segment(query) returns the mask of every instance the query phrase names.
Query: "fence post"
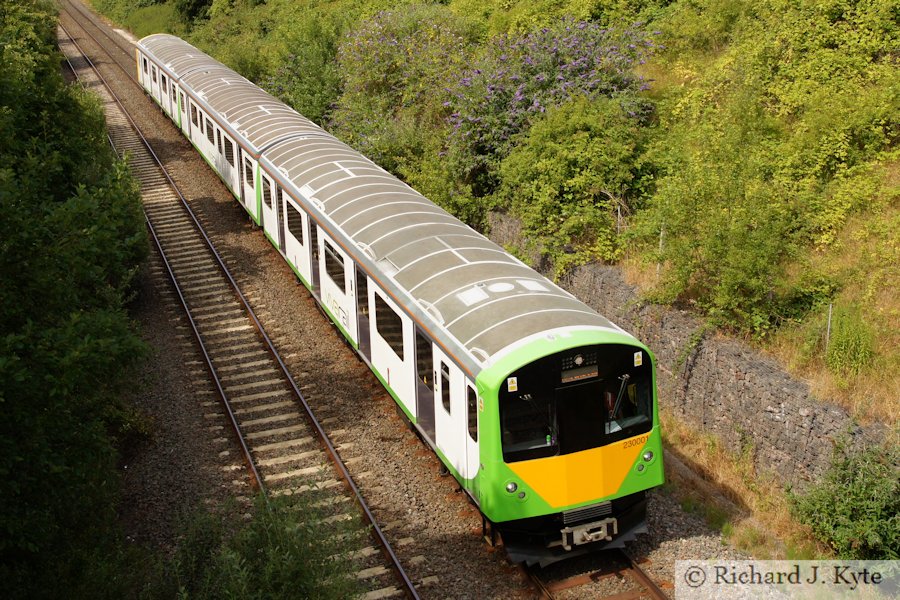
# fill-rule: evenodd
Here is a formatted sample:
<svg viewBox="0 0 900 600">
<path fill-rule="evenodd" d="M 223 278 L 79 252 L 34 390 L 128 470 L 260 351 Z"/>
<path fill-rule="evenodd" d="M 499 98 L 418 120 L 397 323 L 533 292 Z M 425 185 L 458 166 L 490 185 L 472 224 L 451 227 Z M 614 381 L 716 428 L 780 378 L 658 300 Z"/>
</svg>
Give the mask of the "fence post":
<svg viewBox="0 0 900 600">
<path fill-rule="evenodd" d="M 663 248 L 664 238 L 664 226 L 660 228 L 659 247 L 658 253 L 659 257 L 656 267 L 656 278 L 658 282 L 660 274 L 661 266 L 661 260 Z"/>
</svg>

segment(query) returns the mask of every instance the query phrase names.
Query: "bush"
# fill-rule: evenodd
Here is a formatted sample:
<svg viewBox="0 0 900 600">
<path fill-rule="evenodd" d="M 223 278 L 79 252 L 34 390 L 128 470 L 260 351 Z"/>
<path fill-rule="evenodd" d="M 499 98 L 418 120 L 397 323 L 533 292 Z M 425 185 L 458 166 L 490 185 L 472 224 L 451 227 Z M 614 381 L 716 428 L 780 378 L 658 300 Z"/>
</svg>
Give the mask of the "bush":
<svg viewBox="0 0 900 600">
<path fill-rule="evenodd" d="M 442 126 L 446 111 L 442 104 L 447 79 L 461 71 L 471 53 L 474 33 L 464 20 L 454 15 L 446 7 L 419 5 L 400 12 L 383 11 L 362 22 L 342 39 L 338 52 L 338 68 L 343 79 L 343 91 L 333 112 L 331 125 L 338 136 L 387 170 L 397 172 L 400 163 L 412 156 L 420 155 L 428 134 Z"/>
<path fill-rule="evenodd" d="M 301 21 L 288 43 L 289 54 L 277 61 L 278 65 L 276 71 L 263 79 L 261 87 L 295 109 L 304 116 L 317 123 L 322 123 L 339 95 L 341 79 L 336 61 L 339 24 L 320 18 Z"/>
<path fill-rule="evenodd" d="M 900 451 L 896 445 L 874 447 L 851 453 L 844 448 L 838 448 L 831 467 L 823 481 L 809 490 L 805 495 L 791 497 L 800 520 L 810 526 L 817 537 L 834 549 L 840 559 L 871 560 L 897 560 L 900 556 Z"/>
<path fill-rule="evenodd" d="M 726 103 L 727 110 L 715 110 L 715 116 L 690 121 L 690 125 L 665 122 L 669 134 L 655 140 L 645 159 L 653 163 L 661 172 L 655 183 L 655 191 L 647 202 L 647 209 L 639 214 L 629 235 L 642 241 L 648 254 L 665 266 L 657 298 L 663 301 L 694 301 L 711 315 L 718 324 L 763 335 L 777 323 L 786 300 L 781 287 L 781 268 L 797 249 L 797 233 L 803 226 L 803 221 L 782 182 L 773 181 L 765 175 L 772 154 L 768 144 L 777 130 L 776 123 L 749 101 Z"/>
<path fill-rule="evenodd" d="M 895 55 L 898 29 L 889 1 L 861 2 L 838 0 L 831 2 L 766 0 L 751 7 L 733 0 L 705 0 L 672 4 L 658 26 L 668 32 L 667 77 L 678 78 L 660 104 L 660 134 L 648 159 L 658 164 L 662 175 L 635 232 L 647 258 L 665 266 L 657 298 L 668 301 L 696 301 L 721 323 L 733 329 L 762 336 L 785 320 L 798 318 L 821 302 L 822 294 L 790 274 L 807 253 L 832 245 L 849 218 L 883 193 L 871 172 L 880 159 L 894 148 L 900 131 Z"/>
<path fill-rule="evenodd" d="M 177 588 L 159 596 L 217 600 L 221 598 L 276 598 L 304 600 L 308 598 L 348 598 L 358 594 L 357 583 L 346 563 L 351 559 L 340 555 L 342 549 L 337 540 L 342 538 L 340 527 L 332 526 L 331 535 L 323 535 L 323 526 L 319 520 L 325 516 L 309 502 L 287 496 L 269 500 L 258 498 L 250 520 L 232 532 L 220 518 L 203 512 L 187 523 L 185 537 L 181 542 L 164 581 Z"/>
<path fill-rule="evenodd" d="M 645 85 L 633 69 L 654 46 L 649 34 L 640 29 L 605 29 L 596 24 L 563 19 L 550 26 L 526 34 L 498 36 L 485 46 L 472 68 L 450 84 L 448 106 L 451 110 L 450 121 L 453 126 L 450 145 L 461 178 L 472 186 L 476 195 L 483 196 L 493 192 L 496 185 L 496 170 L 500 161 L 513 149 L 515 136 L 528 128 L 533 121 L 549 108 L 560 106 L 578 96 L 590 98 L 615 97 L 636 117 L 647 113 L 648 105 L 636 95 Z"/>
<path fill-rule="evenodd" d="M 0 427 L 0 492 L 4 509 L 0 515 L 0 574 L 9 592 L 18 597 L 61 596 L 86 587 L 96 549 L 115 539 L 117 438 L 129 428 L 132 416 L 118 396 L 144 349 L 123 307 L 133 292 L 133 278 L 148 248 L 137 186 L 107 144 L 102 110 L 96 98 L 62 81 L 55 41 L 55 6 L 48 3 L 0 0 L 0 39 L 12 41 L 0 45 L 0 201 L 0 361 L 0 399 L 5 417 Z"/>
<path fill-rule="evenodd" d="M 206 18 L 209 12 L 212 0 L 173 0 L 175 11 L 184 25 L 189 25 L 196 20 Z"/>
<path fill-rule="evenodd" d="M 501 163 L 499 170 L 501 184 L 497 195 L 502 205 L 521 219 L 530 240 L 542 246 L 552 257 L 558 270 L 597 259 L 612 261 L 618 256 L 621 249 L 617 238 L 620 216 L 630 213 L 630 203 L 640 192 L 640 157 L 643 132 L 637 120 L 630 116 L 619 101 L 602 98 L 591 101 L 583 97 L 546 111 L 516 143 L 515 147 Z"/>
<path fill-rule="evenodd" d="M 138 39 L 153 34 L 167 32 L 174 33 L 180 25 L 174 8 L 171 4 L 161 3 L 137 8 L 123 19 L 125 24 Z"/>
</svg>

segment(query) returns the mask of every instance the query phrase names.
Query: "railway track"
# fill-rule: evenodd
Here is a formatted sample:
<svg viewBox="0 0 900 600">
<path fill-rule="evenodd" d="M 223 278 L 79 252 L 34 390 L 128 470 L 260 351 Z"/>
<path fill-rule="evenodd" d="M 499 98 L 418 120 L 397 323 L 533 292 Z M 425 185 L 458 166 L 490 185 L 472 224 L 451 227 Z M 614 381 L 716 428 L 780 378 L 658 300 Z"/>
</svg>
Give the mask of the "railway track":
<svg viewBox="0 0 900 600">
<path fill-rule="evenodd" d="M 100 94 L 107 119 L 111 143 L 121 155 L 129 154 L 132 171 L 140 184 L 148 227 L 203 355 L 205 367 L 221 399 L 221 405 L 232 428 L 254 486 L 265 494 L 308 497 L 320 520 L 316 524 L 325 536 L 340 536 L 345 540 L 348 575 L 356 578 L 367 591 L 364 598 L 418 597 L 417 591 L 366 504 L 346 465 L 357 457 L 341 458 L 341 429 L 332 429 L 329 434 L 314 414 L 264 329 L 191 209 L 115 95 L 69 33 L 60 26 L 59 44 L 82 84 Z M 206 416 L 212 420 L 221 418 L 221 412 L 211 412 Z M 70 16 L 78 21 L 81 10 Z"/>
<path fill-rule="evenodd" d="M 137 84 L 134 46 L 118 33 L 111 34 L 107 26 L 99 18 L 96 14 L 79 2 L 71 0 L 61 0 L 60 5 L 62 10 L 69 14 L 81 27 L 84 32 L 92 38 L 107 51 L 107 56 Z M 98 36 L 104 39 L 108 43 L 99 43 Z M 110 46 L 115 51 L 110 52 Z"/>
<path fill-rule="evenodd" d="M 599 555 L 605 559 L 603 567 L 573 574 L 565 572 L 565 568 L 545 570 L 525 568 L 525 573 L 539 592 L 541 597 L 550 600 L 562 599 L 568 596 L 577 588 L 589 589 L 592 598 L 614 600 L 667 600 L 668 596 L 627 553 L 621 550 L 610 550 Z M 623 586 L 629 588 L 622 591 Z"/>
</svg>

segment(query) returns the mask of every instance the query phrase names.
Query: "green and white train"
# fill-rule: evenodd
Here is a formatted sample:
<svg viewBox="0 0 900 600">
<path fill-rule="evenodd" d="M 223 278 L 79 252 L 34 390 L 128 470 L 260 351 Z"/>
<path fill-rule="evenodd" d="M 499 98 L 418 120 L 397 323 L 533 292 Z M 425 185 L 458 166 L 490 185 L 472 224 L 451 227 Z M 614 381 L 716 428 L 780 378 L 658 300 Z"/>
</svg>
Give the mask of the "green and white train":
<svg viewBox="0 0 900 600">
<path fill-rule="evenodd" d="M 137 44 L 138 80 L 224 182 L 397 402 L 398 406 L 480 510 L 488 526 L 500 532 L 512 560 L 545 564 L 592 549 L 621 546 L 646 530 L 646 490 L 664 482 L 653 355 L 642 343 L 343 143 L 227 67 L 175 36 L 150 35 Z"/>
</svg>

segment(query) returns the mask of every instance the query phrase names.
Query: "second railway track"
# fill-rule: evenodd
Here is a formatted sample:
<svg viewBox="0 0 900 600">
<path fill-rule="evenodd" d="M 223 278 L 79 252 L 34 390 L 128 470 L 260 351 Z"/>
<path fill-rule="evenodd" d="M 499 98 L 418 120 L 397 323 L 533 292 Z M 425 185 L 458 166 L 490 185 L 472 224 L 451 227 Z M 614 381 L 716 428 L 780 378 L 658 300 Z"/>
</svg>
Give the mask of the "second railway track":
<svg viewBox="0 0 900 600">
<path fill-rule="evenodd" d="M 316 419 L 251 308 L 176 187 L 121 106 L 68 33 L 61 29 L 59 43 L 79 78 L 102 97 L 112 144 L 120 155 L 129 155 L 133 174 L 139 182 L 150 231 L 169 272 L 241 446 L 249 470 L 258 488 L 274 495 L 306 494 L 324 517 L 318 524 L 323 536 L 340 535 L 346 540 L 348 573 L 363 581 L 369 599 L 401 596 L 418 597 L 415 589 L 359 493 L 345 465 L 355 458 L 342 459 L 334 446 L 340 447 L 341 429 L 331 430 L 335 444 Z M 367 530 L 371 529 L 381 548 L 371 546 Z M 359 524 L 348 533 L 346 522 Z M 345 524 L 339 530 L 331 526 L 338 523 Z"/>
</svg>

